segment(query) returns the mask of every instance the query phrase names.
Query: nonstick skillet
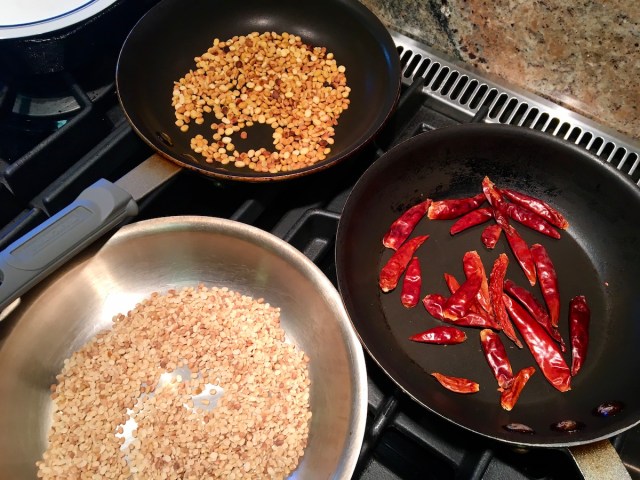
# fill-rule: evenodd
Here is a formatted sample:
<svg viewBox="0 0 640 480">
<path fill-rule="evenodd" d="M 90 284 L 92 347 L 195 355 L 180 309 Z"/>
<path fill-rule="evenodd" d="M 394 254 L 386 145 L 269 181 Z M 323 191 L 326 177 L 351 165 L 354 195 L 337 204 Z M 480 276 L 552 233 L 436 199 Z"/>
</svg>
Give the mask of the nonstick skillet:
<svg viewBox="0 0 640 480">
<path fill-rule="evenodd" d="M 0 252 L 0 311 L 86 245 L 137 212 L 136 202 L 185 168 L 210 176 L 239 181 L 262 182 L 291 179 L 323 170 L 351 156 L 371 140 L 384 124 L 395 107 L 400 91 L 400 66 L 395 44 L 382 23 L 357 0 L 329 0 L 325 2 L 253 0 L 234 2 L 219 0 L 194 0 L 187 3 L 180 0 L 163 0 L 148 12 L 136 25 L 125 42 L 120 55 L 116 75 L 117 89 L 122 107 L 135 131 L 158 152 L 115 183 L 101 180 L 83 192 L 77 200 L 32 232 Z M 305 169 L 273 174 L 258 173 L 249 169 L 216 163 L 210 164 L 190 149 L 190 138 L 200 132 L 208 139 L 212 134 L 209 121 L 183 135 L 177 127 L 171 101 L 174 82 L 194 67 L 194 58 L 206 51 L 216 37 L 222 40 L 256 31 L 297 34 L 309 45 L 326 47 L 346 69 L 347 83 L 351 89 L 349 108 L 341 115 L 335 128 L 335 142 L 327 159 Z M 273 142 L 269 128 L 251 128 L 247 148 L 269 147 Z"/>
<path fill-rule="evenodd" d="M 640 310 L 638 228 L 640 224 L 640 190 L 622 173 L 576 146 L 534 130 L 508 126 L 472 124 L 445 128 L 413 137 L 386 153 L 364 173 L 349 196 L 339 224 L 336 245 L 337 281 L 343 300 L 364 347 L 391 378 L 411 397 L 428 409 L 458 425 L 490 438 L 515 445 L 553 447 L 578 446 L 607 438 L 640 423 L 640 364 L 638 357 Z M 514 372 L 531 365 L 537 369 L 511 413 L 501 409 L 495 380 L 482 354 L 478 329 L 467 329 L 467 342 L 447 347 L 410 342 L 408 336 L 442 323 L 431 317 L 421 305 L 409 310 L 401 305 L 398 289 L 384 295 L 378 287 L 378 273 L 393 251 L 384 248 L 381 241 L 390 224 L 407 208 L 427 198 L 440 199 L 471 196 L 480 193 L 483 176 L 488 176 L 499 186 L 520 190 L 549 202 L 567 216 L 570 226 L 557 241 L 515 224 L 527 243 L 544 243 L 558 271 L 561 299 L 561 333 L 568 342 L 568 299 L 579 294 L 586 295 L 591 308 L 590 344 L 586 364 L 572 382 L 572 390 L 563 394 L 554 389 L 543 377 L 526 346 L 521 350 L 503 336 Z M 453 221 L 434 221 L 424 218 L 411 236 L 430 234 L 430 238 L 417 250 L 423 273 L 422 297 L 428 293 L 448 294 L 443 278 L 444 271 L 463 279 L 462 256 L 467 251 L 477 249 L 488 272 L 501 251 L 509 256 L 508 278 L 523 286 L 529 286 L 503 236 L 494 250 L 486 250 L 480 239 L 483 226 L 475 227 L 452 237 L 448 231 Z M 431 377 L 432 371 L 472 379 L 480 383 L 480 393 L 461 395 L 447 391 Z M 604 402 L 617 402 L 624 407 L 616 415 L 601 417 L 593 411 Z M 511 432 L 504 427 L 513 423 L 528 425 L 535 433 Z M 553 427 L 564 420 L 575 421 L 578 428 L 569 433 Z M 538 286 L 530 289 L 541 299 Z"/>
</svg>

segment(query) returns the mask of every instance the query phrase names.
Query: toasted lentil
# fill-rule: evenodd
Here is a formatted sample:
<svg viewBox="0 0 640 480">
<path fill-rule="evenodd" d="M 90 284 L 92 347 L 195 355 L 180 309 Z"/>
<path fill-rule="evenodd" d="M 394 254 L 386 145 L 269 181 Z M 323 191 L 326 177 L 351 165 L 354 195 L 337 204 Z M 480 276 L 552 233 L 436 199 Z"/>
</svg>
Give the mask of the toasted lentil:
<svg viewBox="0 0 640 480">
<path fill-rule="evenodd" d="M 278 172 L 304 168 L 327 158 L 331 151 L 325 144 L 333 144 L 334 129 L 342 112 L 348 108 L 350 89 L 347 84 L 344 66 L 337 64 L 333 54 L 324 47 L 312 47 L 303 43 L 300 37 L 288 33 L 254 32 L 245 36 L 235 36 L 228 40 L 215 39 L 212 46 L 200 56 L 195 58 L 195 68 L 174 83 L 172 105 L 175 110 L 176 124 L 182 132 L 187 132 L 192 121 L 197 124 L 203 123 L 203 113 L 211 112 L 217 120 L 209 125 L 215 133 L 212 142 L 198 134 L 190 139 L 190 147 L 211 163 L 215 161 L 225 164 L 235 160 L 257 172 Z M 270 125 L 273 129 L 273 150 L 262 148 L 263 159 L 249 156 L 248 152 L 238 152 L 234 160 L 235 144 L 229 142 L 224 149 L 218 142 L 220 135 L 240 132 L 241 139 L 247 136 L 243 129 L 257 123 Z"/>
<path fill-rule="evenodd" d="M 286 342 L 284 330 L 280 326 L 279 308 L 224 288 L 209 288 L 201 285 L 163 294 L 154 293 L 126 314 L 114 316 L 112 328 L 97 335 L 68 359 L 51 390 L 55 406 L 48 447 L 37 465 L 39 479 L 79 479 L 110 478 L 117 479 L 284 478 L 295 469 L 306 445 L 310 420 L 308 358 L 300 349 Z M 213 410 L 195 407 L 192 396 L 207 392 L 214 395 L 219 391 L 210 385 L 220 386 L 224 392 Z M 186 366 L 192 374 L 187 378 L 174 377 L 172 383 L 159 386 L 160 375 Z M 132 441 L 124 448 L 123 427 L 130 413 L 137 423 Z M 142 391 L 153 395 L 140 397 Z M 209 403 L 200 399 L 199 403 L 205 406 Z"/>
</svg>

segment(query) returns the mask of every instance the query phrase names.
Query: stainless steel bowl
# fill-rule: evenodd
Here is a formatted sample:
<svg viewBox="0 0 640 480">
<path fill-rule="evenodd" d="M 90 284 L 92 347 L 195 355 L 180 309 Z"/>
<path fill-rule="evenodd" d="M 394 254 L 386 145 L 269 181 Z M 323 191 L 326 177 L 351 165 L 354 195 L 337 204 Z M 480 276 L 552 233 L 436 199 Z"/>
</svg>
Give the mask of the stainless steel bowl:
<svg viewBox="0 0 640 480">
<path fill-rule="evenodd" d="M 309 355 L 310 363 L 312 417 L 308 445 L 295 474 L 296 478 L 350 478 L 359 454 L 365 427 L 367 403 L 366 374 L 363 353 L 336 289 L 321 271 L 299 251 L 269 233 L 234 221 L 202 217 L 171 217 L 139 222 L 123 228 L 104 244 L 95 246 L 23 297 L 21 303 L 0 325 L 0 366 L 3 372 L 0 384 L 0 478 L 14 480 L 35 478 L 35 463 L 45 450 L 52 406 L 49 389 L 66 358 L 98 332 L 109 327 L 114 314 L 126 311 L 152 292 L 201 283 L 227 287 L 266 301 L 281 308 L 282 325 L 290 339 Z"/>
</svg>

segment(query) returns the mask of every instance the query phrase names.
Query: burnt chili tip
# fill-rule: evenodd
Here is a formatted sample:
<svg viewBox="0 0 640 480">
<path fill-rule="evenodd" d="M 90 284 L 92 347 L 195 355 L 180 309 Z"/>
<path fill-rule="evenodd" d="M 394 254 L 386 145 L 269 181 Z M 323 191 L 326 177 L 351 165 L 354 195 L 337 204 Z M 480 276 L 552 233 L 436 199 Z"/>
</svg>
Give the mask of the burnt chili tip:
<svg viewBox="0 0 640 480">
<path fill-rule="evenodd" d="M 511 423 L 503 426 L 504 429 L 510 432 L 520 433 L 525 434 L 534 434 L 536 433 L 534 429 L 524 424 L 518 423 Z"/>
<path fill-rule="evenodd" d="M 558 422 L 551 425 L 550 428 L 553 430 L 564 433 L 574 433 L 579 431 L 585 428 L 585 424 L 581 422 L 573 420 L 563 420 Z"/>
<path fill-rule="evenodd" d="M 156 136 L 166 145 L 170 147 L 171 147 L 175 146 L 171 138 L 167 133 L 163 132 L 157 131 Z"/>
<path fill-rule="evenodd" d="M 599 405 L 593 410 L 593 414 L 597 416 L 604 417 L 610 417 L 615 415 L 621 412 L 625 408 L 625 404 L 620 401 L 607 401 Z"/>
</svg>

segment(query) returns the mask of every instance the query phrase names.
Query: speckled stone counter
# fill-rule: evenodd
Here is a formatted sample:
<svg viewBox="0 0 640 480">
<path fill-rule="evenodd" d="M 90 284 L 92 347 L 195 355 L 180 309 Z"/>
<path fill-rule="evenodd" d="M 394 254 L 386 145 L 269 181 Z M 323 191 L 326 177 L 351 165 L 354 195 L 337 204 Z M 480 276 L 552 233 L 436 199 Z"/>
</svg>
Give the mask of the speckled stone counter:
<svg viewBox="0 0 640 480">
<path fill-rule="evenodd" d="M 464 61 L 484 71 L 500 76 L 512 83 L 550 99 L 640 141 L 640 0 L 369 0 L 360 0 L 388 26 L 450 56 Z"/>
</svg>

